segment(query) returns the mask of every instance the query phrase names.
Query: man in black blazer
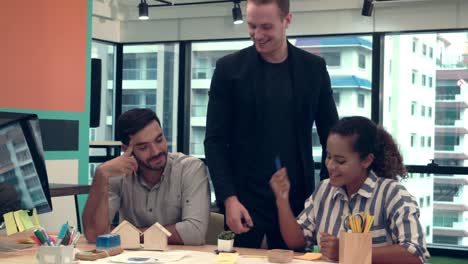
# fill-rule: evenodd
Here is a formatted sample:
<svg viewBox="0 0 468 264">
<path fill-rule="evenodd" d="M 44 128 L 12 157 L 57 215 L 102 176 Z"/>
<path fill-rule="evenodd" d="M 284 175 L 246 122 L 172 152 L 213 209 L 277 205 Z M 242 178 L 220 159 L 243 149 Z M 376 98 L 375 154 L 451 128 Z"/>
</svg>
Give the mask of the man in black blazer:
<svg viewBox="0 0 468 264">
<path fill-rule="evenodd" d="M 266 235 L 268 248 L 286 248 L 279 229 L 274 195 L 269 186 L 270 177 L 281 167 L 285 167 L 291 183 L 290 202 L 293 213 L 297 216 L 302 210 L 305 199 L 314 191 L 314 163 L 312 157 L 312 127 L 315 122 L 323 149 L 322 165 L 324 163 L 326 142 L 329 130 L 338 119 L 337 110 L 333 99 L 329 76 L 323 59 L 293 46 L 287 41 L 286 32 L 292 18 L 289 8 L 289 0 L 248 0 L 246 9 L 249 32 L 254 45 L 222 58 L 217 62 L 210 89 L 206 129 L 205 152 L 208 165 L 215 189 L 218 205 L 225 214 L 225 220 L 228 227 L 237 234 L 235 241 L 237 246 L 258 248 Z M 322 166 L 321 179 L 327 177 L 326 169 Z"/>
</svg>

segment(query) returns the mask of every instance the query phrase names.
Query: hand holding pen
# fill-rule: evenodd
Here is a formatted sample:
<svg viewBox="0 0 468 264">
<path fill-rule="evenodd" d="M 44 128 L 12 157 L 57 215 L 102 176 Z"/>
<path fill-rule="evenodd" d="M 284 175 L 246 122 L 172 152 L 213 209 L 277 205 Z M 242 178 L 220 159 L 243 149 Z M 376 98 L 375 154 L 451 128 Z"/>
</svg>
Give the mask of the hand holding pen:
<svg viewBox="0 0 468 264">
<path fill-rule="evenodd" d="M 285 167 L 281 168 L 281 163 L 278 156 L 275 159 L 275 166 L 277 171 L 274 173 L 270 180 L 270 185 L 276 197 L 276 199 L 283 199 L 287 200 L 289 197 L 290 184 L 286 168 Z"/>
</svg>

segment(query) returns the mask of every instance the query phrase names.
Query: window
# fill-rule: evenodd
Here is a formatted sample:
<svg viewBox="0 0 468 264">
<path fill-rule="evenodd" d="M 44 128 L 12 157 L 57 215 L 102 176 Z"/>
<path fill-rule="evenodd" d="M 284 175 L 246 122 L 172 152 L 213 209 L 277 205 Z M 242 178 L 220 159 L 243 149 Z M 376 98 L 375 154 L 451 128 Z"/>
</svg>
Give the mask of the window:
<svg viewBox="0 0 468 264">
<path fill-rule="evenodd" d="M 336 106 L 339 107 L 340 103 L 340 93 L 338 92 L 333 91 L 333 96 Z"/>
<path fill-rule="evenodd" d="M 455 32 L 429 32 L 394 34 L 385 37 L 385 50 L 391 51 L 384 54 L 384 62 L 392 61 L 392 76 L 384 73 L 382 82 L 383 97 L 391 95 L 394 99 L 391 112 L 382 110 L 382 124 L 398 143 L 405 165 L 425 166 L 429 171 L 410 169 L 412 174 L 424 172 L 424 178 L 416 177 L 401 182 L 416 198 L 422 208 L 420 219 L 433 219 L 423 223 L 428 244 L 437 243 L 460 246 L 466 248 L 468 244 L 464 242 L 464 236 L 456 234 L 461 231 L 468 221 L 458 209 L 452 209 L 455 204 L 466 207 L 468 203 L 463 197 L 466 184 L 454 184 L 464 181 L 467 175 L 463 174 L 458 175 L 439 173 L 434 173 L 428 163 L 431 159 L 440 166 L 463 166 L 463 170 L 467 168 L 467 155 L 466 144 L 468 137 L 463 131 L 467 124 L 465 102 L 460 95 L 465 91 L 456 85 L 460 75 L 466 73 L 466 64 L 463 60 L 465 50 L 457 44 L 468 42 L 468 35 L 466 29 Z M 414 60 L 407 59 L 412 55 L 416 55 Z M 383 104 L 389 104 L 388 100 L 382 100 Z M 380 109 L 388 109 L 383 105 Z M 461 100 L 464 106 L 460 107 Z"/>
<path fill-rule="evenodd" d="M 391 101 L 391 97 L 388 97 L 388 112 L 391 112 L 391 104 L 392 106 Z"/>
<path fill-rule="evenodd" d="M 416 110 L 417 104 L 414 100 L 411 104 L 411 115 L 415 116 L 414 115 L 416 114 Z"/>
<path fill-rule="evenodd" d="M 190 92 L 190 122 L 189 133 L 190 139 L 189 150 L 189 154 L 196 157 L 201 158 L 205 158 L 203 142 L 205 137 L 207 108 L 208 104 L 210 83 L 214 72 L 216 61 L 221 58 L 229 54 L 233 53 L 250 45 L 250 41 L 210 41 L 208 42 L 196 42 L 192 43 L 192 58 L 190 67 L 191 71 Z M 214 192 L 212 188 L 212 200 L 214 200 Z"/>
<path fill-rule="evenodd" d="M 413 38 L 412 47 L 412 52 L 415 53 L 416 53 L 417 50 L 418 40 L 417 38 Z"/>
<path fill-rule="evenodd" d="M 363 94 L 359 94 L 357 95 L 358 97 L 357 96 L 358 101 L 357 104 L 359 108 L 364 108 L 365 106 L 365 95 Z"/>
<path fill-rule="evenodd" d="M 94 128 L 90 128 L 90 136 L 89 140 L 94 141 L 110 141 L 114 140 L 114 124 L 115 110 L 115 65 L 116 49 L 115 45 L 101 42 L 93 40 L 92 45 L 92 58 L 96 58 L 101 59 L 102 71 L 108 74 L 101 74 L 101 115 L 99 127 Z M 95 154 L 98 149 L 90 149 L 89 154 L 91 155 Z"/>
<path fill-rule="evenodd" d="M 324 52 L 320 53 L 320 55 L 325 61 L 327 66 L 334 67 L 339 67 L 341 64 L 341 53 L 339 52 Z"/>
<path fill-rule="evenodd" d="M 388 69 L 388 74 L 391 75 L 392 73 L 392 60 L 389 60 Z"/>
<path fill-rule="evenodd" d="M 122 112 L 129 110 L 136 107 L 143 108 L 149 108 L 156 112 L 161 122 L 162 129 L 168 144 L 168 151 L 172 152 L 177 150 L 177 123 L 176 119 L 177 115 L 177 103 L 178 71 L 178 44 L 174 43 L 168 44 L 131 44 L 123 46 L 123 59 L 124 63 L 123 68 L 122 99 Z M 157 78 L 159 72 L 161 72 L 164 78 Z M 127 74 L 129 78 L 124 77 L 127 71 Z"/>
<path fill-rule="evenodd" d="M 366 67 L 366 58 L 364 54 L 359 54 L 358 57 L 358 67 L 362 69 L 365 69 Z"/>
</svg>

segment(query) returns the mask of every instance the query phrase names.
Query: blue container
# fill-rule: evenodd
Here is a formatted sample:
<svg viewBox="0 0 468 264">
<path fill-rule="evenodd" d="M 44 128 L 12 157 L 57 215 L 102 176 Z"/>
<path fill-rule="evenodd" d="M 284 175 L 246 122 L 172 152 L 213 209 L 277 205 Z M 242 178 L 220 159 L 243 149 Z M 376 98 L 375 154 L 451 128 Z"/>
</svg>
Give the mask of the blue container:
<svg viewBox="0 0 468 264">
<path fill-rule="evenodd" d="M 121 244 L 120 235 L 116 234 L 104 234 L 106 235 L 101 235 L 97 237 L 96 242 L 96 252 L 100 252 L 110 250 L 116 248 L 120 248 Z"/>
</svg>

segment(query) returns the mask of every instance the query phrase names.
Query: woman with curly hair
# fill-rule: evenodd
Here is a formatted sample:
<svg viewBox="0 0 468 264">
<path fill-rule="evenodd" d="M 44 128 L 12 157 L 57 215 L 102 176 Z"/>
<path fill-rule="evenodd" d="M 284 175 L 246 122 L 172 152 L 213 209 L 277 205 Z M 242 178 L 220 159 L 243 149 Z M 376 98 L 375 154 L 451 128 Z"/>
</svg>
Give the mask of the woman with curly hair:
<svg viewBox="0 0 468 264">
<path fill-rule="evenodd" d="M 343 230 L 343 218 L 347 215 L 367 212 L 376 217 L 370 230 L 373 240 L 372 263 L 422 263 L 430 257 L 426 247 L 424 233 L 419 220 L 419 209 L 415 199 L 397 179 L 406 177 L 406 172 L 401 155 L 396 144 L 390 134 L 367 118 L 358 116 L 342 118 L 330 132 L 327 142 L 327 153 L 326 164 L 329 174 L 329 179 L 322 181 L 315 191 L 305 202 L 305 208 L 296 219 L 293 215 L 289 203 L 289 197 L 290 187 L 286 168 L 282 168 L 273 175 L 270 181 L 270 186 L 275 194 L 281 233 L 289 248 L 296 249 L 303 249 L 307 246 L 319 244 L 323 255 L 332 260 L 339 260 L 339 232 Z"/>
</svg>

